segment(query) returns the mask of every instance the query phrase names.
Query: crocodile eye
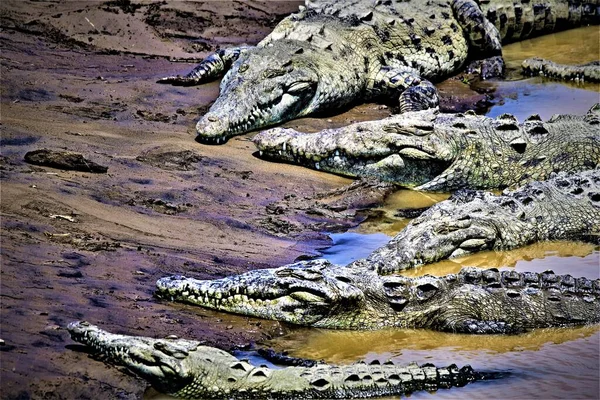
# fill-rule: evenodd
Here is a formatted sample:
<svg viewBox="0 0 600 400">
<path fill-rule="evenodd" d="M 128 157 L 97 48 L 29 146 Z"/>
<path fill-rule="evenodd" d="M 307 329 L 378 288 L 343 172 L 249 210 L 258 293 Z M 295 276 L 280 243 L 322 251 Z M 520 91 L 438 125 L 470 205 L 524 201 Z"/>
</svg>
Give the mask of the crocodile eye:
<svg viewBox="0 0 600 400">
<path fill-rule="evenodd" d="M 417 286 L 417 292 L 419 300 L 427 300 L 436 294 L 438 290 L 438 287 L 433 284 L 429 283 L 425 283 Z"/>
<path fill-rule="evenodd" d="M 433 228 L 433 232 L 436 234 L 441 235 L 446 235 L 459 229 L 457 228 L 459 227 L 449 224 L 445 223 L 441 223 L 443 224 L 438 225 Z"/>
<path fill-rule="evenodd" d="M 239 67 L 238 72 L 241 73 L 242 73 L 248 70 L 249 66 L 248 64 L 243 64 Z"/>
<path fill-rule="evenodd" d="M 263 75 L 265 77 L 263 78 L 269 79 L 280 76 L 286 74 L 286 71 L 281 69 L 266 69 Z"/>
<path fill-rule="evenodd" d="M 311 87 L 310 83 L 306 82 L 296 82 L 292 84 L 292 85 L 288 87 L 287 92 L 290 93 L 298 93 L 306 90 L 310 88 Z"/>
</svg>

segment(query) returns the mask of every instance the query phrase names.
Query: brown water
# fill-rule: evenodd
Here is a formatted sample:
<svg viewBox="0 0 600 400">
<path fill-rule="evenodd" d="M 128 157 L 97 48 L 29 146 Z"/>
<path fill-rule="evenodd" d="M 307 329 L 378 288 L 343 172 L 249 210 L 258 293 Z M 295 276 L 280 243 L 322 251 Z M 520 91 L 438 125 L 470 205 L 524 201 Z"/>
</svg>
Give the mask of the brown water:
<svg viewBox="0 0 600 400">
<path fill-rule="evenodd" d="M 600 59 L 600 26 L 589 26 L 534 38 L 518 42 L 503 46 L 503 56 L 508 69 L 519 69 L 522 61 L 527 58 L 536 57 L 546 58 L 558 63 L 575 64 L 586 63 Z"/>
<path fill-rule="evenodd" d="M 438 365 L 457 364 L 471 364 L 475 369 L 486 370 L 511 371 L 511 376 L 502 380 L 472 384 L 460 389 L 418 393 L 409 396 L 417 399 L 430 397 L 452 399 L 462 397 L 470 398 L 534 399 L 600 399 L 600 327 L 595 325 L 576 329 L 566 328 L 542 329 L 516 336 L 489 335 L 479 336 L 436 332 L 425 330 L 392 329 L 372 332 L 334 331 L 301 328 L 286 336 L 266 343 L 276 349 L 288 351 L 292 356 L 324 360 L 331 363 L 348 363 L 360 360 L 391 359 L 400 363 L 416 362 L 420 363 L 431 362 Z M 550 269 L 557 273 L 600 279 L 600 247 L 587 243 L 563 241 L 537 243 L 510 251 L 489 251 L 429 265 L 403 273 L 408 276 L 430 274 L 438 276 L 458 272 L 463 266 L 471 266 L 541 272 Z M 394 216 L 398 209 L 417 208 L 429 206 L 445 199 L 448 195 L 422 193 L 403 190 L 392 195 L 378 211 L 377 215 L 350 232 L 334 235 L 334 246 L 326 250 L 325 258 L 342 265 L 366 254 L 385 243 L 411 220 Z"/>
<path fill-rule="evenodd" d="M 501 380 L 472 384 L 462 388 L 435 392 L 435 398 L 453 399 L 457 398 L 542 399 L 598 399 L 600 367 L 600 326 L 589 326 L 574 329 L 560 328 L 539 330 L 525 334 L 512 336 L 492 335 L 472 335 L 452 334 L 421 330 L 407 330 L 395 329 L 367 332 L 322 330 L 318 329 L 300 329 L 293 333 L 267 343 L 279 350 L 288 350 L 292 356 L 326 360 L 326 362 L 343 364 L 361 360 L 371 361 L 375 359 L 382 361 L 389 359 L 404 364 L 414 361 L 420 364 L 430 362 L 440 366 L 455 363 L 459 365 L 469 364 L 479 370 L 512 372 L 510 376 Z M 433 394 L 426 392 L 411 394 L 412 398 L 430 398 Z"/>
<path fill-rule="evenodd" d="M 584 113 L 595 103 L 600 102 L 600 83 L 590 83 L 560 82 L 540 77 L 535 77 L 527 79 L 522 79 L 520 65 L 524 59 L 532 57 L 542 57 L 558 63 L 573 64 L 585 63 L 600 59 L 600 26 L 590 26 L 531 39 L 504 46 L 503 53 L 507 69 L 507 81 L 496 81 L 492 83 L 501 99 L 497 104 L 491 107 L 487 115 L 491 117 L 495 117 L 503 113 L 512 113 L 521 121 L 531 114 L 538 114 L 545 120 L 557 113 Z"/>
<path fill-rule="evenodd" d="M 287 350 L 292 356 L 323 360 L 332 363 L 349 363 L 360 360 L 391 359 L 399 363 L 431 362 L 437 365 L 468 364 L 479 370 L 511 371 L 512 376 L 501 380 L 473 384 L 457 389 L 415 393 L 411 398 L 526 399 L 600 399 L 600 326 L 543 329 L 516 336 L 451 334 L 422 330 L 391 329 L 371 332 L 338 331 L 304 328 L 295 328 L 292 333 L 264 344 L 279 350 Z M 503 48 L 510 81 L 490 83 L 505 98 L 490 109 L 489 116 L 496 116 L 505 112 L 513 113 L 521 120 L 536 112 L 546 119 L 556 113 L 583 113 L 599 100 L 599 84 L 562 83 L 537 77 L 523 80 L 518 73 L 522 59 L 537 56 L 565 63 L 582 63 L 600 58 L 600 31 L 598 27 L 587 27 L 516 43 Z M 542 271 L 551 269 L 560 274 L 600 278 L 600 248 L 591 244 L 562 241 L 538 243 L 511 251 L 479 253 L 471 256 L 436 263 L 405 273 L 410 276 L 426 274 L 441 275 L 457 272 L 464 266 L 492 267 L 522 271 Z M 427 207 L 447 198 L 448 194 L 433 194 L 402 190 L 389 197 L 383 207 L 374 210 L 374 215 L 358 227 L 347 233 L 332 235 L 335 245 L 325 251 L 326 258 L 341 265 L 364 256 L 385 243 L 411 220 L 395 216 L 398 209 Z M 156 400 L 170 398 L 150 390 L 145 398 Z"/>
<path fill-rule="evenodd" d="M 387 197 L 384 206 L 374 209 L 372 213 L 374 216 L 369 218 L 359 226 L 351 231 L 363 234 L 379 233 L 383 233 L 389 236 L 393 236 L 403 229 L 410 221 L 409 219 L 396 216 L 398 210 L 418 209 L 431 206 L 440 201 L 445 200 L 449 197 L 449 194 L 443 193 L 429 193 L 410 190 L 399 190 Z"/>
</svg>

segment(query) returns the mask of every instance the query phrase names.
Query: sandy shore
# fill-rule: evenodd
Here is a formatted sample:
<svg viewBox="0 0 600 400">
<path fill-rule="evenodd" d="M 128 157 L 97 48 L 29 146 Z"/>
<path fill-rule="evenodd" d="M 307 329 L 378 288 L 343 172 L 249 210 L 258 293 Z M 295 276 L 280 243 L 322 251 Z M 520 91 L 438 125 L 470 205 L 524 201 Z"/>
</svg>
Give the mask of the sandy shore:
<svg viewBox="0 0 600 400">
<path fill-rule="evenodd" d="M 354 211 L 378 203 L 391 188 L 363 185 L 349 191 L 335 191 L 352 181 L 292 166 L 259 161 L 247 136 L 232 139 L 225 146 L 207 147 L 194 142 L 193 121 L 208 108 L 218 93 L 218 82 L 192 88 L 179 88 L 155 84 L 159 77 L 191 70 L 193 61 L 220 47 L 260 41 L 282 17 L 297 9 L 298 1 L 200 2 L 108 1 L 69 2 L 5 0 L 0 4 L 1 82 L 1 280 L 1 365 L 2 399 L 50 398 L 140 398 L 146 384 L 92 359 L 70 340 L 64 327 L 72 320 L 85 319 L 108 330 L 152 336 L 175 335 L 203 340 L 208 344 L 230 350 L 293 329 L 274 322 L 228 315 L 159 301 L 152 296 L 155 279 L 171 274 L 186 274 L 201 278 L 215 278 L 252 269 L 277 266 L 311 254 L 329 243 L 324 231 L 346 228 L 362 220 Z M 108 169 L 107 173 L 76 172 L 30 165 L 22 159 L 28 151 L 43 149 L 75 151 Z M 287 125 L 310 131 L 388 115 L 389 109 L 368 103 L 336 116 L 293 121 Z M 485 98 L 452 81 L 445 88 L 447 104 L 455 104 L 457 92 L 466 93 L 472 104 Z"/>
</svg>

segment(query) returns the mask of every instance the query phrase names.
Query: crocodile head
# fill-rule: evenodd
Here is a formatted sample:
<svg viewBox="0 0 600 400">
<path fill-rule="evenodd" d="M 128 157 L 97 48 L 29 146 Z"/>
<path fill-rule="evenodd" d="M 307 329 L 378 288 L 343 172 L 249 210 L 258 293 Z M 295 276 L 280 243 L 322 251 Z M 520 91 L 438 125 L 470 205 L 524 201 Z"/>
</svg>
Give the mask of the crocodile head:
<svg viewBox="0 0 600 400">
<path fill-rule="evenodd" d="M 145 337 L 136 337 L 109 333 L 85 321 L 77 321 L 69 324 L 68 329 L 73 340 L 89 346 L 96 353 L 108 359 L 113 363 L 126 367 L 137 375 L 147 380 L 158 390 L 164 393 L 176 393 L 194 381 L 195 375 L 202 375 L 202 362 L 191 356 L 199 347 L 200 342 L 180 339 L 156 339 Z M 207 372 L 211 367 L 210 363 L 204 362 Z"/>
<path fill-rule="evenodd" d="M 296 41 L 283 40 L 274 42 L 272 46 L 254 49 L 242 54 L 225 76 L 221 83 L 219 96 L 208 112 L 197 122 L 198 141 L 209 144 L 220 144 L 226 142 L 228 138 L 260 128 L 280 123 L 313 112 L 315 107 L 315 95 L 318 91 L 319 81 L 318 66 L 314 62 L 320 58 L 310 56 L 314 51 L 311 47 Z"/>
<path fill-rule="evenodd" d="M 218 310 L 305 325 L 328 328 L 344 329 L 376 327 L 386 316 L 386 311 L 393 312 L 389 306 L 382 287 L 382 283 L 374 272 L 366 269 L 355 270 L 334 265 L 324 260 L 314 260 L 289 265 L 273 269 L 255 270 L 239 275 L 216 280 L 197 280 L 179 276 L 163 278 L 157 281 L 157 296 L 168 299 L 186 302 Z"/>
<path fill-rule="evenodd" d="M 457 157 L 458 151 L 451 140 L 436 130 L 432 121 L 436 118 L 437 110 L 419 111 L 391 117 L 385 120 L 358 123 L 337 129 L 328 129 L 317 133 L 309 134 L 298 132 L 292 129 L 276 128 L 265 131 L 255 136 L 254 141 L 262 157 L 302 165 L 307 167 L 351 177 L 370 176 L 387 181 L 392 181 L 405 187 L 415 187 L 430 181 L 448 167 Z"/>
<path fill-rule="evenodd" d="M 534 241 L 538 232 L 529 220 L 524 217 L 524 204 L 513 199 L 505 199 L 486 192 L 464 190 L 456 192 L 449 200 L 438 203 L 413 220 L 410 224 L 387 244 L 373 252 L 367 259 L 379 273 L 390 273 L 408 269 L 450 258 L 465 256 L 479 251 L 508 249 L 523 245 Z"/>
</svg>

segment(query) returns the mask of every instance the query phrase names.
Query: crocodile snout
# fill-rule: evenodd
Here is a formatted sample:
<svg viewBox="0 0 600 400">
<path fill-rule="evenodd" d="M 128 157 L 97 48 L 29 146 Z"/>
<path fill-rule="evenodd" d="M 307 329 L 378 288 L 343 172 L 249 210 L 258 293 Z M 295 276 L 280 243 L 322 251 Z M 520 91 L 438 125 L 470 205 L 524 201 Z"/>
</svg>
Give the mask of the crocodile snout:
<svg viewBox="0 0 600 400">
<path fill-rule="evenodd" d="M 212 144 L 216 145 L 225 143 L 228 138 L 227 133 L 229 125 L 227 117 L 212 113 L 209 112 L 198 121 L 196 127 L 197 135 L 196 140 L 201 143 L 206 144 Z"/>
</svg>

